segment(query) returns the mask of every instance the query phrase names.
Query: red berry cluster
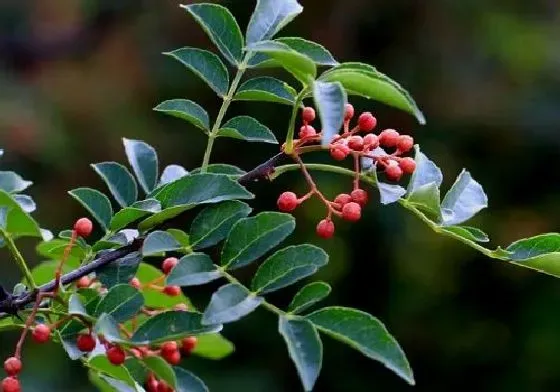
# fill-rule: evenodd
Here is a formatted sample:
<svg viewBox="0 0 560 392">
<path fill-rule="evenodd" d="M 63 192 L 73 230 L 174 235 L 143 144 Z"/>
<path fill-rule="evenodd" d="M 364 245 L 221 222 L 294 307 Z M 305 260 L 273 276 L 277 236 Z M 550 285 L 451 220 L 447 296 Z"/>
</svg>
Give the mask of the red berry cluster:
<svg viewBox="0 0 560 392">
<path fill-rule="evenodd" d="M 315 151 L 322 136 L 310 123 L 316 119 L 315 110 L 310 107 L 303 107 L 302 118 L 303 123 L 298 134 L 300 140 L 295 140 L 292 156 L 299 165 L 311 189 L 308 193 L 299 198 L 294 192 L 287 191 L 281 194 L 276 202 L 279 210 L 286 212 L 294 211 L 300 204 L 314 195 L 318 196 L 326 206 L 328 211 L 327 216 L 319 222 L 316 228 L 317 235 L 323 238 L 329 238 L 333 236 L 335 228 L 332 218 L 333 214 L 347 221 L 355 222 L 361 218 L 361 210 L 368 200 L 368 195 L 366 191 L 360 188 L 360 158 L 370 158 L 375 163 L 377 169 L 384 172 L 386 177 L 390 181 L 399 181 L 404 174 L 412 174 L 417 166 L 413 158 L 401 156 L 407 153 L 413 148 L 414 140 L 410 135 L 402 135 L 393 129 L 385 129 L 377 135 L 371 132 L 377 127 L 377 119 L 369 112 L 360 113 L 355 127 L 350 128 L 350 123 L 354 115 L 354 107 L 348 103 L 346 107 L 342 134 L 335 135 L 328 146 L 331 157 L 337 161 L 341 161 L 350 156 L 353 158 L 355 175 L 352 191 L 348 194 L 344 193 L 340 194 L 332 201 L 328 200 L 318 189 L 300 158 L 300 154 L 309 151 Z"/>
</svg>

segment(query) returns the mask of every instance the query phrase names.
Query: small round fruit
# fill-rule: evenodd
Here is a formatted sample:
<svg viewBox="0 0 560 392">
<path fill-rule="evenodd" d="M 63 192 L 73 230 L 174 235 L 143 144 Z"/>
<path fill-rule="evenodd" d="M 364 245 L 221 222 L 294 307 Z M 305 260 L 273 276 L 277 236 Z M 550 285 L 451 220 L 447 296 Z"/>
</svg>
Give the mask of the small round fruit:
<svg viewBox="0 0 560 392">
<path fill-rule="evenodd" d="M 332 237 L 334 233 L 335 229 L 334 223 L 329 219 L 323 219 L 317 224 L 316 231 L 317 235 L 322 238 L 327 239 Z"/>
<path fill-rule="evenodd" d="M 91 233 L 93 229 L 93 224 L 91 220 L 87 218 L 81 218 L 76 221 L 74 225 L 74 229 L 77 235 L 84 238 L 88 237 Z"/>
<path fill-rule="evenodd" d="M 305 125 L 301 127 L 298 135 L 300 139 L 310 138 L 314 136 L 316 136 L 317 132 L 316 132 L 315 128 L 310 125 Z"/>
<path fill-rule="evenodd" d="M 184 338 L 181 343 L 181 348 L 186 355 L 190 354 L 195 348 L 197 344 L 198 340 L 195 336 L 191 336 Z"/>
<path fill-rule="evenodd" d="M 356 189 L 351 192 L 351 199 L 362 206 L 366 205 L 368 200 L 368 195 L 366 191 L 362 189 Z"/>
<path fill-rule="evenodd" d="M 181 288 L 178 286 L 165 286 L 163 290 L 163 291 L 166 295 L 174 297 L 175 296 L 179 296 L 181 293 Z"/>
<path fill-rule="evenodd" d="M 134 277 L 129 282 L 131 286 L 137 289 L 139 289 L 141 288 L 141 284 L 138 278 Z"/>
<path fill-rule="evenodd" d="M 379 140 L 378 136 L 372 133 L 365 135 L 363 139 L 364 145 L 366 148 L 373 149 L 379 147 Z"/>
<path fill-rule="evenodd" d="M 83 276 L 77 281 L 76 285 L 78 289 L 88 288 L 91 284 L 92 283 L 91 279 L 87 276 Z"/>
<path fill-rule="evenodd" d="M 178 365 L 181 361 L 181 354 L 179 350 L 177 348 L 177 350 L 169 352 L 161 352 L 161 355 L 165 361 L 172 365 Z"/>
<path fill-rule="evenodd" d="M 166 341 L 168 342 L 163 343 L 161 347 L 161 350 L 162 354 L 165 353 L 170 353 L 178 350 L 178 346 L 177 342 L 173 341 Z"/>
<path fill-rule="evenodd" d="M 174 390 L 163 380 L 158 381 L 157 392 L 171 392 Z"/>
<path fill-rule="evenodd" d="M 162 270 L 164 273 L 164 274 L 168 275 L 171 271 L 178 263 L 178 259 L 174 257 L 167 257 L 162 263 Z"/>
<path fill-rule="evenodd" d="M 356 151 L 362 151 L 364 146 L 364 142 L 362 137 L 360 136 L 354 135 L 356 136 L 351 136 L 348 141 L 348 147 L 353 150 Z"/>
<path fill-rule="evenodd" d="M 297 195 L 293 192 L 283 192 L 279 197 L 277 201 L 277 205 L 279 210 L 285 212 L 290 212 L 294 210 L 295 210 L 298 205 L 298 200 Z"/>
<path fill-rule="evenodd" d="M 364 112 L 359 116 L 358 121 L 358 125 L 360 130 L 365 132 L 369 132 L 373 130 L 377 124 L 377 119 L 369 112 Z"/>
<path fill-rule="evenodd" d="M 403 173 L 403 171 L 399 165 L 398 163 L 396 164 L 388 164 L 386 168 L 385 169 L 385 173 L 387 177 L 390 181 L 399 181 Z M 392 162 L 396 162 L 394 161 L 389 161 Z"/>
<path fill-rule="evenodd" d="M 414 140 L 411 136 L 407 135 L 400 135 L 397 140 L 397 142 L 396 146 L 399 151 L 403 153 L 405 153 L 411 150 L 414 144 Z"/>
<path fill-rule="evenodd" d="M 345 220 L 355 222 L 353 221 L 358 221 L 361 217 L 361 208 L 359 204 L 355 202 L 352 202 L 345 204 L 342 210 L 342 218 Z"/>
<path fill-rule="evenodd" d="M 354 114 L 354 108 L 352 104 L 347 103 L 345 107 L 345 111 L 344 120 L 348 121 L 349 120 L 353 118 Z"/>
<path fill-rule="evenodd" d="M 316 116 L 315 111 L 312 107 L 304 107 L 302 113 L 302 117 L 303 121 L 307 122 L 311 122 L 314 121 Z"/>
<path fill-rule="evenodd" d="M 4 369 L 6 373 L 10 376 L 14 376 L 18 375 L 21 371 L 22 367 L 22 363 L 20 359 L 16 357 L 9 357 L 4 363 Z"/>
<path fill-rule="evenodd" d="M 85 352 L 90 352 L 94 350 L 96 346 L 96 339 L 90 334 L 80 334 L 77 339 L 77 346 L 80 351 Z"/>
<path fill-rule="evenodd" d="M 21 391 L 21 387 L 20 383 L 18 379 L 10 376 L 3 379 L 1 384 L 3 392 L 19 392 Z"/>
<path fill-rule="evenodd" d="M 379 138 L 379 144 L 385 147 L 395 147 L 397 144 L 398 139 L 400 135 L 399 134 L 396 130 L 392 129 L 385 129 L 380 133 Z"/>
<path fill-rule="evenodd" d="M 340 205 L 340 208 L 346 204 L 352 201 L 352 196 L 348 194 L 343 193 L 338 195 L 337 195 L 335 199 L 334 198 L 334 203 L 336 203 Z"/>
<path fill-rule="evenodd" d="M 126 355 L 124 351 L 119 347 L 118 346 L 114 346 L 110 348 L 109 348 L 106 353 L 108 359 L 110 363 L 117 366 L 123 364 L 125 361 Z"/>
<path fill-rule="evenodd" d="M 145 385 L 147 392 L 157 392 L 159 383 L 155 378 L 152 378 L 148 380 Z"/>
<path fill-rule="evenodd" d="M 34 329 L 32 333 L 32 337 L 35 342 L 41 344 L 46 342 L 49 341 L 50 337 L 51 331 L 50 327 L 44 324 L 38 324 Z"/>
<path fill-rule="evenodd" d="M 332 158 L 338 161 L 344 160 L 348 155 L 349 153 L 349 148 L 346 146 L 342 144 L 336 144 L 330 148 L 330 154 Z"/>
<path fill-rule="evenodd" d="M 415 171 L 416 167 L 416 163 L 414 159 L 410 157 L 405 157 L 399 161 L 399 165 L 402 170 L 404 174 L 411 174 Z"/>
</svg>

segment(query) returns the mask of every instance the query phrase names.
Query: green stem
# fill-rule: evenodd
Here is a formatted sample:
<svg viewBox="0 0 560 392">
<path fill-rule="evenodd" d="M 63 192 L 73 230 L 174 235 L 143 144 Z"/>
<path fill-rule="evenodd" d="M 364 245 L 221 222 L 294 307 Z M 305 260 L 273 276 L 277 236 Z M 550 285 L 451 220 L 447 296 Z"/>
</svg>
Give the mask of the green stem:
<svg viewBox="0 0 560 392">
<path fill-rule="evenodd" d="M 24 275 L 28 285 L 30 289 L 34 290 L 38 288 L 29 269 L 25 260 L 19 251 L 14 242 L 11 236 L 5 231 L 0 229 L 0 234 L 4 239 L 6 243 L 7 247 L 14 258 L 17 264 L 21 271 Z"/>
<path fill-rule="evenodd" d="M 201 167 L 201 173 L 206 172 L 210 161 L 210 158 L 213 147 L 214 141 L 221 126 L 224 117 L 227 111 L 244 73 L 246 71 L 247 63 L 251 54 L 247 54 L 241 63 L 240 63 L 235 76 L 226 95 L 223 97 L 223 101 L 213 126 L 208 136 L 208 140 Z"/>
<path fill-rule="evenodd" d="M 286 138 L 284 151 L 287 155 L 292 154 L 293 150 L 293 143 L 295 131 L 295 123 L 297 116 L 297 114 L 303 101 L 304 97 L 307 92 L 307 88 L 305 88 L 299 92 L 297 96 L 293 107 Z"/>
</svg>

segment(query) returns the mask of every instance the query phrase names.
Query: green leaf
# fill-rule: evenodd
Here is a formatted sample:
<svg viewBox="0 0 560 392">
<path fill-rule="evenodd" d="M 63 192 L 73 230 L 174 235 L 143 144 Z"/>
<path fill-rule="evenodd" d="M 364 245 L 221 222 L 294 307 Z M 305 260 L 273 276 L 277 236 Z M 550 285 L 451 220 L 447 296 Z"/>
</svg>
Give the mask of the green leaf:
<svg viewBox="0 0 560 392">
<path fill-rule="evenodd" d="M 419 146 L 415 144 L 415 156 L 416 168 L 411 178 L 407 188 L 407 192 L 409 195 L 414 191 L 422 186 L 433 182 L 439 187 L 444 179 L 441 171 L 437 165 L 426 157 L 426 155 L 421 152 Z"/>
<path fill-rule="evenodd" d="M 137 200 L 138 192 L 135 180 L 131 173 L 121 164 L 114 162 L 103 162 L 96 164 L 92 164 L 93 169 L 99 174 L 107 185 L 111 193 L 117 202 L 123 207 L 129 206 Z"/>
<path fill-rule="evenodd" d="M 302 319 L 289 319 L 280 315 L 279 320 L 279 332 L 283 337 L 287 345 L 290 357 L 296 366 L 297 370 L 305 391 L 310 391 L 312 390 L 321 370 L 323 349 L 319 335 L 315 327 L 308 320 Z"/>
<path fill-rule="evenodd" d="M 155 111 L 158 111 L 174 117 L 180 118 L 189 122 L 207 133 L 210 127 L 208 114 L 204 108 L 192 101 L 185 99 L 173 99 L 171 100 L 167 100 L 161 103 L 154 108 Z"/>
<path fill-rule="evenodd" d="M 292 215 L 283 213 L 273 212 L 262 212 L 255 216 L 239 220 L 232 228 L 222 250 L 221 259 L 221 264 L 228 269 L 240 268 L 250 263 L 261 256 L 280 243 L 295 229 L 295 220 Z"/>
<path fill-rule="evenodd" d="M 73 293 L 72 295 L 71 293 L 68 303 L 68 313 L 72 315 L 77 315 L 89 317 L 89 315 L 81 301 L 80 296 L 77 294 Z"/>
<path fill-rule="evenodd" d="M 334 136 L 338 133 L 343 123 L 345 110 L 345 106 L 347 102 L 347 96 L 341 84 L 337 82 L 330 83 L 315 81 L 313 87 L 313 94 L 315 105 L 318 110 L 322 128 L 322 145 L 325 146 L 329 144 Z"/>
<path fill-rule="evenodd" d="M 97 270 L 96 274 L 101 283 L 107 288 L 111 288 L 116 285 L 129 283 L 136 273 L 137 270 L 142 259 L 140 252 L 133 252 L 112 262 Z"/>
<path fill-rule="evenodd" d="M 234 345 L 228 340 L 219 334 L 207 334 L 198 336 L 197 340 L 197 344 L 195 348 L 192 353 L 196 355 L 207 359 L 218 360 L 223 358 L 231 354 L 234 350 Z"/>
<path fill-rule="evenodd" d="M 189 174 L 187 170 L 183 167 L 179 165 L 172 164 L 165 167 L 159 181 L 159 186 L 167 184 L 175 181 Z"/>
<path fill-rule="evenodd" d="M 128 320 L 138 313 L 144 304 L 143 295 L 136 289 L 128 284 L 120 284 L 111 288 L 99 303 L 94 314 L 98 316 L 104 313 L 111 315 L 117 322 L 121 323 Z"/>
<path fill-rule="evenodd" d="M 171 219 L 179 215 L 183 212 L 195 207 L 195 205 L 188 204 L 184 205 L 180 205 L 163 209 L 163 210 L 141 221 L 138 225 L 138 229 L 141 231 L 146 231 Z"/>
<path fill-rule="evenodd" d="M 328 254 L 323 250 L 313 245 L 304 244 L 289 247 L 279 250 L 261 264 L 252 281 L 251 287 L 252 291 L 259 294 L 263 294 L 272 292 L 290 285 L 315 273 L 321 267 L 327 264 L 328 260 Z"/>
<path fill-rule="evenodd" d="M 36 248 L 37 253 L 47 258 L 52 259 L 56 261 L 60 261 L 64 254 L 66 248 L 69 244 L 70 240 L 60 239 L 55 239 L 45 242 L 39 243 Z M 70 251 L 67 261 L 75 265 L 79 265 L 80 261 L 86 256 L 85 250 L 83 248 L 74 246 Z"/>
<path fill-rule="evenodd" d="M 388 368 L 404 379 L 410 384 L 414 385 L 413 373 L 403 351 L 394 338 L 378 319 L 364 312 L 354 309 L 342 307 L 327 307 L 314 312 L 305 317 L 321 331 L 359 351 L 367 357 L 381 362 Z"/>
<path fill-rule="evenodd" d="M 97 335 L 102 335 L 106 341 L 113 343 L 128 343 L 128 341 L 122 338 L 120 334 L 119 328 L 117 322 L 109 314 L 103 314 L 99 316 L 95 324 L 94 330 Z"/>
<path fill-rule="evenodd" d="M 139 392 L 139 386 L 131 386 L 124 382 L 117 379 L 106 376 L 102 374 L 98 374 L 98 379 L 105 383 L 109 385 L 111 391 L 124 392 Z"/>
<path fill-rule="evenodd" d="M 34 267 L 31 272 L 34 280 L 37 285 L 45 284 L 53 280 L 54 275 L 60 263 L 58 259 L 50 261 L 43 262 Z M 62 271 L 64 274 L 69 272 L 76 268 L 80 265 L 79 261 L 75 258 L 73 258 L 68 260 L 64 263 Z"/>
<path fill-rule="evenodd" d="M 300 289 L 296 294 L 292 300 L 288 307 L 288 312 L 293 313 L 300 313 L 306 309 L 317 303 L 325 298 L 329 295 L 331 291 L 331 287 L 327 283 L 321 282 L 312 282 Z"/>
<path fill-rule="evenodd" d="M 239 220 L 248 216 L 252 209 L 245 203 L 235 200 L 227 201 L 207 207 L 200 212 L 194 219 L 191 225 L 190 232 L 192 247 L 196 249 L 200 249 L 212 246 L 223 240 L 228 234 L 234 224 Z"/>
<path fill-rule="evenodd" d="M 222 97 L 226 95 L 229 87 L 229 77 L 228 72 L 225 66 L 218 56 L 211 52 L 195 48 L 187 47 L 175 50 L 164 54 L 168 55 L 179 61 L 207 83 L 218 95 Z"/>
<path fill-rule="evenodd" d="M 187 10 L 197 21 L 202 27 L 220 51 L 233 65 L 237 65 L 241 62 L 243 55 L 242 51 L 243 45 L 243 37 L 237 21 L 228 9 L 220 5 L 201 3 L 203 4 L 181 5 L 181 7 Z"/>
<path fill-rule="evenodd" d="M 36 209 L 36 204 L 32 198 L 31 196 L 20 194 L 15 194 L 17 195 L 13 195 L 13 199 L 18 203 L 23 210 L 23 211 L 27 213 L 31 213 L 35 211 Z"/>
<path fill-rule="evenodd" d="M 110 363 L 106 355 L 98 355 L 91 358 L 86 362 L 88 367 L 122 382 L 130 388 L 135 385 L 135 381 L 131 375 L 128 371 L 125 366 L 116 366 Z M 130 391 L 135 391 L 135 388 L 131 388 Z"/>
<path fill-rule="evenodd" d="M 155 374 L 157 378 L 166 381 L 166 383 L 174 388 L 178 387 L 177 386 L 177 380 L 173 369 L 162 357 L 156 356 L 148 356 L 143 359 L 143 361 L 147 368 Z"/>
<path fill-rule="evenodd" d="M 160 291 L 149 287 L 144 287 L 142 290 L 146 307 L 170 308 L 178 304 L 186 304 L 191 310 L 193 307 L 189 300 L 181 292 L 178 296 L 172 297 L 166 295 Z M 140 263 L 136 276 L 144 286 L 145 285 L 157 279 L 163 281 L 164 275 L 161 270 L 151 265 L 144 263 Z"/>
<path fill-rule="evenodd" d="M 166 311 L 150 318 L 139 327 L 130 340 L 138 344 L 155 344 L 170 340 L 177 340 L 188 336 L 209 333 L 219 332 L 222 328 L 219 322 L 211 325 L 205 323 L 201 323 L 203 316 L 199 313 L 184 311 Z"/>
<path fill-rule="evenodd" d="M 119 211 L 113 216 L 110 222 L 110 229 L 113 231 L 117 231 L 142 218 L 153 213 L 161 212 L 161 206 L 158 200 L 152 199 L 147 199 L 134 203 L 134 204 Z"/>
<path fill-rule="evenodd" d="M 181 230 L 177 229 L 167 229 L 166 231 L 174 237 L 180 244 L 183 248 L 187 248 L 190 247 L 190 239 L 189 235 L 185 232 Z"/>
<path fill-rule="evenodd" d="M 0 190 L 0 205 L 6 208 L 9 212 L 8 214 L 6 227 L 5 231 L 10 234 L 13 238 L 24 237 L 41 237 L 41 232 L 39 226 L 32 217 L 27 214 L 12 196 L 3 190 Z"/>
<path fill-rule="evenodd" d="M 278 142 L 271 130 L 252 117 L 246 116 L 239 116 L 231 119 L 224 124 L 219 130 L 217 134 L 218 136 L 239 139 L 251 142 L 260 142 L 278 144 Z"/>
<path fill-rule="evenodd" d="M 166 280 L 167 285 L 190 286 L 202 285 L 217 279 L 222 275 L 219 272 L 209 256 L 203 253 L 192 253 L 181 258 L 178 263 L 173 269 Z"/>
<path fill-rule="evenodd" d="M 302 12 L 303 8 L 296 0 L 286 0 L 282 1 L 272 0 L 258 0 L 257 4 L 248 24 L 246 38 L 247 45 L 270 39 L 297 16 L 298 14 Z"/>
<path fill-rule="evenodd" d="M 127 370 L 133 379 L 137 382 L 144 385 L 150 372 L 144 363 L 144 362 L 134 357 L 128 357 L 123 365 Z"/>
<path fill-rule="evenodd" d="M 546 233 L 540 235 L 515 241 L 506 248 L 507 253 L 505 255 L 515 264 L 534 269 L 553 276 L 560 277 L 560 233 Z"/>
<path fill-rule="evenodd" d="M 443 221 L 443 225 L 447 226 L 459 224 L 469 219 L 481 210 L 488 206 L 488 199 L 481 185 L 473 179 L 468 171 L 464 170 L 459 175 L 455 182 L 445 196 L 442 202 Z"/>
<path fill-rule="evenodd" d="M 265 299 L 251 293 L 244 287 L 238 284 L 232 283 L 220 287 L 212 296 L 210 302 L 203 315 L 202 322 L 203 325 L 223 324 L 236 321 L 247 315 L 256 309 Z"/>
<path fill-rule="evenodd" d="M 471 241 L 478 242 L 488 242 L 489 238 L 487 234 L 478 228 L 465 226 L 448 226 L 446 227 L 442 227 L 438 230 L 445 232 L 449 232 L 458 235 Z"/>
<path fill-rule="evenodd" d="M 210 164 L 207 168 L 207 173 L 216 174 L 222 174 L 227 175 L 235 179 L 242 176 L 246 174 L 246 172 L 239 168 L 235 166 L 227 164 Z M 200 174 L 200 168 L 195 168 L 190 174 Z"/>
<path fill-rule="evenodd" d="M 233 99 L 236 100 L 273 102 L 282 104 L 293 105 L 295 102 L 295 92 L 287 83 L 271 77 L 257 77 L 246 81 L 239 87 Z"/>
<path fill-rule="evenodd" d="M 158 161 L 157 154 L 154 148 L 148 144 L 142 141 L 123 138 L 123 142 L 128 160 L 143 190 L 147 194 L 153 190 L 157 183 L 158 171 Z"/>
<path fill-rule="evenodd" d="M 21 176 L 14 172 L 10 171 L 0 171 L 0 189 L 8 193 L 17 193 L 23 191 L 33 184 L 32 182 L 24 180 Z"/>
<path fill-rule="evenodd" d="M 203 382 L 203 381 L 190 372 L 182 368 L 176 367 L 174 368 L 177 381 L 177 387 L 176 392 L 209 392 L 209 390 Z"/>
<path fill-rule="evenodd" d="M 191 205 L 215 203 L 227 200 L 238 199 L 251 199 L 255 197 L 236 181 L 225 175 L 204 173 L 206 174 L 192 174 L 164 186 L 155 193 L 153 197 L 161 202 L 164 208 L 182 205 Z"/>
<path fill-rule="evenodd" d="M 308 57 L 299 53 L 291 48 L 287 45 L 276 41 L 262 41 L 251 45 L 248 49 L 253 52 L 266 54 L 279 63 L 285 70 L 289 72 L 304 85 L 310 85 L 316 77 L 317 71 L 315 63 Z"/>
<path fill-rule="evenodd" d="M 440 190 L 436 183 L 431 182 L 417 188 L 409 194 L 408 201 L 420 210 L 428 214 L 434 221 L 438 223 L 442 221 L 442 212 L 440 202 Z"/>
<path fill-rule="evenodd" d="M 149 233 L 144 242 L 142 248 L 142 255 L 147 256 L 157 254 L 163 252 L 172 251 L 176 250 L 181 249 L 181 245 L 170 233 L 163 231 L 154 231 Z"/>
<path fill-rule="evenodd" d="M 109 199 L 102 193 L 94 189 L 88 188 L 79 188 L 69 191 L 68 193 L 83 206 L 104 229 L 107 230 L 109 226 L 113 212 Z"/>
<path fill-rule="evenodd" d="M 315 42 L 298 37 L 281 37 L 274 40 L 283 43 L 300 53 L 312 59 L 316 64 L 330 66 L 335 66 L 339 64 L 333 57 L 331 53 L 323 46 Z"/>
</svg>

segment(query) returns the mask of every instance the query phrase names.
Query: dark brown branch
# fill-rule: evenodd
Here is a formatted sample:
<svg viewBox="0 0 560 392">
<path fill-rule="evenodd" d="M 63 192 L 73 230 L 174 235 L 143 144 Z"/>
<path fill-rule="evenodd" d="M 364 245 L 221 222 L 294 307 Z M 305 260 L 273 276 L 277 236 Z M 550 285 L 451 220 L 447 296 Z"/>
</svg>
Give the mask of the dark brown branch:
<svg viewBox="0 0 560 392">
<path fill-rule="evenodd" d="M 251 182 L 262 178 L 266 178 L 273 172 L 275 167 L 287 154 L 280 152 L 261 164 L 256 167 L 239 178 L 238 182 L 242 184 L 247 184 Z"/>
</svg>

